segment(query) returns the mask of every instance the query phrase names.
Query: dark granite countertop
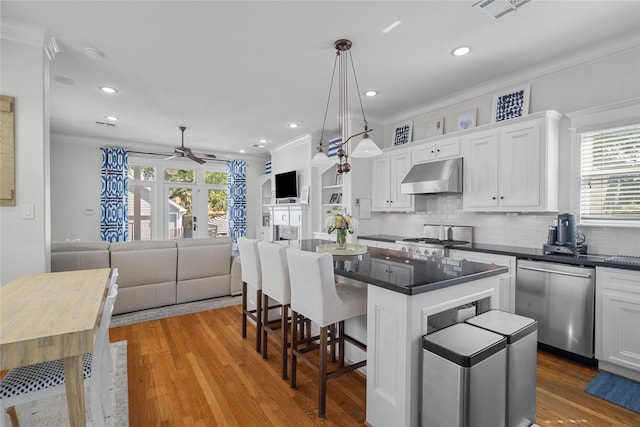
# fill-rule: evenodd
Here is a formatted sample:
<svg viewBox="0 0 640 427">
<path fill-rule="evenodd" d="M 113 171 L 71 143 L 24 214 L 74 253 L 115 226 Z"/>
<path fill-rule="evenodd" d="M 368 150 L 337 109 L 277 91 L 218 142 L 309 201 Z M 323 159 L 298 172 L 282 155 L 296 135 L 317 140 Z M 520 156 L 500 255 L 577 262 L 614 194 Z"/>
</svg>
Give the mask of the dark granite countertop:
<svg viewBox="0 0 640 427">
<path fill-rule="evenodd" d="M 456 249 L 511 256 L 514 256 L 519 259 L 525 259 L 542 261 L 590 267 L 600 266 L 613 268 L 617 268 L 640 271 L 640 265 L 626 263 L 621 260 L 612 259 L 612 255 L 601 254 L 573 255 L 551 254 L 545 254 L 541 248 L 537 249 L 502 245 L 475 243 L 458 246 L 452 246 L 451 249 Z M 408 237 L 382 234 L 381 235 L 359 236 L 359 239 L 375 240 L 394 243 L 394 242 Z"/>
<path fill-rule="evenodd" d="M 358 236 L 358 239 L 363 239 L 377 241 L 381 241 L 386 242 L 393 243 L 399 240 L 402 240 L 406 238 L 410 238 L 410 236 L 390 235 L 385 234 L 381 234 L 379 235 Z M 418 236 L 414 236 L 412 237 L 416 237 Z"/>
<path fill-rule="evenodd" d="M 407 252 L 378 248 L 368 247 L 367 253 L 362 255 L 334 256 L 334 274 L 339 275 L 408 295 L 413 295 L 431 291 L 467 282 L 501 274 L 508 271 L 507 267 L 490 264 L 479 263 L 463 260 L 453 260 L 448 258 L 434 257 L 419 260 L 409 257 Z M 309 251 L 317 251 L 319 245 L 332 242 L 316 239 L 302 240 L 301 249 Z M 395 283 L 389 281 L 387 268 L 379 268 L 381 264 L 396 265 L 399 271 L 411 271 L 411 274 L 398 274 L 395 278 Z"/>
<path fill-rule="evenodd" d="M 583 266 L 590 267 L 600 266 L 613 268 L 617 268 L 640 271 L 640 265 L 631 264 L 612 259 L 613 255 L 607 255 L 593 254 L 583 255 L 579 254 L 575 255 L 545 254 L 542 249 L 525 248 L 519 247 L 499 245 L 473 243 L 468 245 L 451 247 L 451 249 L 456 249 L 495 254 L 513 256 L 519 259 L 525 259 Z"/>
</svg>

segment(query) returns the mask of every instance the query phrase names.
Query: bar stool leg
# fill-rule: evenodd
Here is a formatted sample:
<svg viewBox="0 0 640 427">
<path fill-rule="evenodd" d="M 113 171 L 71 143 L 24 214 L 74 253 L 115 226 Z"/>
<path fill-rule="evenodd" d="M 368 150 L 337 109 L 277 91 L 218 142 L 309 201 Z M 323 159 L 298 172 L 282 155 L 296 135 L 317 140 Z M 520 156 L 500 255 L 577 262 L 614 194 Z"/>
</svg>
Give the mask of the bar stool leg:
<svg viewBox="0 0 640 427">
<path fill-rule="evenodd" d="M 269 322 L 268 296 L 263 293 L 262 296 L 262 308 L 263 306 L 262 315 L 262 325 L 267 326 Z M 263 359 L 267 359 L 267 353 L 268 341 L 267 332 L 265 328 L 261 328 L 259 332 L 262 336 L 262 341 L 261 346 Z"/>
<path fill-rule="evenodd" d="M 282 377 L 285 381 L 288 377 L 287 361 L 288 355 L 288 322 L 289 324 L 288 315 L 288 311 L 289 305 L 284 303 L 281 307 L 281 327 L 282 339 L 281 362 L 282 363 L 281 368 Z"/>
<path fill-rule="evenodd" d="M 326 400 L 327 365 L 327 359 L 328 331 L 331 327 L 321 327 L 320 334 L 320 356 L 319 377 L 318 416 L 321 420 L 325 418 Z"/>
<path fill-rule="evenodd" d="M 242 338 L 246 338 L 247 332 L 247 283 L 243 281 L 242 284 Z"/>
<path fill-rule="evenodd" d="M 296 376 L 297 358 L 295 352 L 297 351 L 298 341 L 298 313 L 292 310 L 291 312 L 292 324 L 292 333 L 291 356 L 291 366 L 290 387 L 295 389 L 296 385 Z"/>
<path fill-rule="evenodd" d="M 262 325 L 262 289 L 256 291 L 256 351 L 259 352 L 261 351 Z"/>
<path fill-rule="evenodd" d="M 339 354 L 339 367 L 342 368 L 345 366 L 344 360 L 345 358 L 345 353 L 344 330 L 344 321 L 340 321 L 338 324 L 338 330 L 339 338 L 338 336 Z"/>
</svg>

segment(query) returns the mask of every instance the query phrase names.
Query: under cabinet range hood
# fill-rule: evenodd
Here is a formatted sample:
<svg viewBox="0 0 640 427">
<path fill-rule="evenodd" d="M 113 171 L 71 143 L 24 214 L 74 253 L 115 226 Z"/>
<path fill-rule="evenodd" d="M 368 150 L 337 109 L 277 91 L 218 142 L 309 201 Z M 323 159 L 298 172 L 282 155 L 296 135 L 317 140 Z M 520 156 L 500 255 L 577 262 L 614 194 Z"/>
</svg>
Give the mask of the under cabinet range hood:
<svg viewBox="0 0 640 427">
<path fill-rule="evenodd" d="M 413 166 L 402 182 L 400 188 L 402 194 L 410 194 L 414 195 L 423 194 L 454 193 L 462 193 L 462 158 L 455 158 L 446 160 L 417 164 Z"/>
</svg>

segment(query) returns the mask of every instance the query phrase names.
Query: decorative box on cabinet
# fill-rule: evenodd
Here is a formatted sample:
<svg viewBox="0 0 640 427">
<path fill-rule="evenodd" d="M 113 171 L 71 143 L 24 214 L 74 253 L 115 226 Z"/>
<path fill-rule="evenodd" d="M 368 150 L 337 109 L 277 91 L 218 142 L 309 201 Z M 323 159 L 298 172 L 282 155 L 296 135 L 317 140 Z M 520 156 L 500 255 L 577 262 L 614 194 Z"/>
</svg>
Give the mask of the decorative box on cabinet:
<svg viewBox="0 0 640 427">
<path fill-rule="evenodd" d="M 411 168 L 411 148 L 391 151 L 373 159 L 372 170 L 372 210 L 389 212 L 396 211 L 407 212 L 415 210 L 414 200 L 414 196 L 401 194 L 400 189 L 400 184 Z"/>
<path fill-rule="evenodd" d="M 509 272 L 499 275 L 500 285 L 500 309 L 511 313 L 515 313 L 515 296 L 516 264 L 516 257 L 503 255 L 499 255 L 488 253 L 451 249 L 448 257 L 456 259 L 464 259 L 475 262 L 484 263 L 492 263 L 498 265 L 509 267 Z"/>
<path fill-rule="evenodd" d="M 467 133 L 462 138 L 462 152 L 465 159 L 464 166 L 464 177 L 463 210 L 468 211 L 493 212 L 550 212 L 558 210 L 558 146 L 560 113 L 553 111 L 546 111 L 492 125 L 484 126 L 479 130 Z"/>
<path fill-rule="evenodd" d="M 598 360 L 600 369 L 640 381 L 640 334 L 638 330 L 640 323 L 640 271 L 636 271 L 602 267 L 596 267 L 596 304 L 595 353 Z"/>
</svg>

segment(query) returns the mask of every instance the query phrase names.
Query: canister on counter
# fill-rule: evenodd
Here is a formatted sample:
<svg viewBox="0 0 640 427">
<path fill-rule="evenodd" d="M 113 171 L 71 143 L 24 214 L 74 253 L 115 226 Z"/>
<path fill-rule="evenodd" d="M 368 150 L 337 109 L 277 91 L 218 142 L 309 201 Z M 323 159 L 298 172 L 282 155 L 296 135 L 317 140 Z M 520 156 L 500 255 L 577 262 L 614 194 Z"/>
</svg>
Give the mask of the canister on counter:
<svg viewBox="0 0 640 427">
<path fill-rule="evenodd" d="M 547 243 L 552 245 L 556 243 L 557 239 L 557 226 L 549 226 L 548 233 L 548 239 Z"/>
</svg>

